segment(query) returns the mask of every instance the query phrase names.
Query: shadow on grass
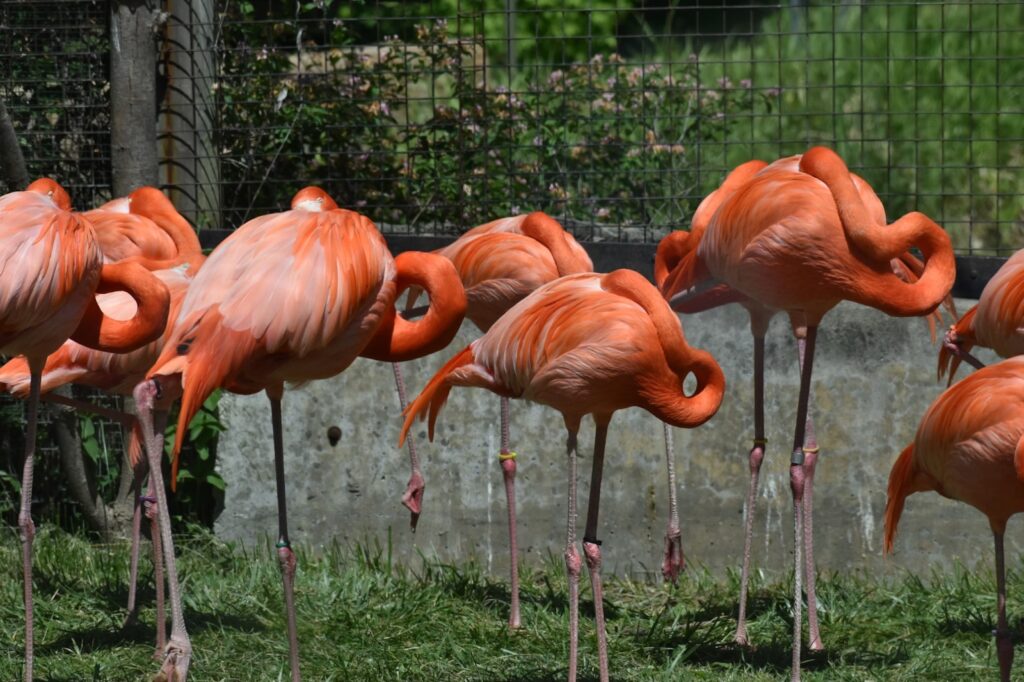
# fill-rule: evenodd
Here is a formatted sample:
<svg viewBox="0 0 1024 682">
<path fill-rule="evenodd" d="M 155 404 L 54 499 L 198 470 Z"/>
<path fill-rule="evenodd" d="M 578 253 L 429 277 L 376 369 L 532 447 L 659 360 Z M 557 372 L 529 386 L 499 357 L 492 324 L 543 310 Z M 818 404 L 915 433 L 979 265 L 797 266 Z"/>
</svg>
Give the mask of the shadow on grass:
<svg viewBox="0 0 1024 682">
<path fill-rule="evenodd" d="M 91 627 L 78 630 L 67 630 L 57 639 L 35 647 L 36 652 L 43 654 L 59 653 L 70 649 L 84 653 L 92 653 L 129 645 L 155 645 L 155 625 L 151 623 L 134 622 L 122 627 L 113 628 Z M 232 614 L 186 611 L 185 615 L 189 634 L 193 637 L 209 629 L 227 629 L 249 634 L 266 631 L 266 627 L 259 621 L 253 618 Z"/>
</svg>

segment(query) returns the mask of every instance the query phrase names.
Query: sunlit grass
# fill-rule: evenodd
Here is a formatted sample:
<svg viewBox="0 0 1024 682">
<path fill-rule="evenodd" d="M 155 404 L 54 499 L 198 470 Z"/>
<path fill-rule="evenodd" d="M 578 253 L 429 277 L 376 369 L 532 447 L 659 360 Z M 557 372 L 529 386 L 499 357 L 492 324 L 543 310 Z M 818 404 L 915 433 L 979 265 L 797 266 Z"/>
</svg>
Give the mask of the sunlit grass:
<svg viewBox="0 0 1024 682">
<path fill-rule="evenodd" d="M 385 550 L 335 549 L 316 556 L 301 555 L 297 586 L 303 673 L 308 680 L 563 680 L 567 670 L 567 592 L 563 566 L 554 558 L 544 569 L 523 571 L 523 631 L 506 631 L 508 588 L 504 581 L 486 576 L 474 565 L 454 566 L 432 563 L 415 572 L 390 565 Z M 909 575 L 880 581 L 866 576 L 822 575 L 818 582 L 825 653 L 806 657 L 806 680 L 936 680 L 995 679 L 997 668 L 991 634 L 995 616 L 995 582 L 989 574 L 960 571 L 919 579 Z M 720 578 L 699 570 L 689 570 L 674 588 L 622 580 L 609 580 L 606 596 L 612 678 L 618 680 L 771 680 L 786 674 L 790 662 L 790 583 L 755 576 L 750 607 L 752 651 L 732 644 L 737 592 L 736 575 Z M 141 623 L 123 630 L 128 554 L 127 545 L 97 546 L 82 538 L 43 529 L 36 542 L 37 678 L 45 680 L 140 680 L 154 672 L 152 592 L 148 564 L 144 560 Z M 270 549 L 243 550 L 225 545 L 204 532 L 179 540 L 180 570 L 185 580 L 186 615 L 195 651 L 191 680 L 287 680 L 287 648 L 278 569 Z M 0 544 L 0 680 L 19 680 L 23 638 L 19 543 L 15 532 L 7 529 Z M 589 589 L 583 588 L 580 677 L 596 680 L 597 662 Z M 1013 573 L 1009 582 L 1011 623 L 1017 623 L 1024 583 Z"/>
</svg>

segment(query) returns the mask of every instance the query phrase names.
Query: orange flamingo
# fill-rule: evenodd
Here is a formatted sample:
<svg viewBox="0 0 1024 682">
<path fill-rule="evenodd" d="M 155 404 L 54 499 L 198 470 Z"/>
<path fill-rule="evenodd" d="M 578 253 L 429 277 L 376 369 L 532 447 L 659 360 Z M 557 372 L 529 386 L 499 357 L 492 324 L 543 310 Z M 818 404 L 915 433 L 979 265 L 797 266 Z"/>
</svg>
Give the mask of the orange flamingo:
<svg viewBox="0 0 1024 682">
<path fill-rule="evenodd" d="M 496 220 L 469 230 L 451 244 L 434 252 L 452 261 L 466 290 L 467 304 L 466 316 L 484 333 L 506 312 L 538 287 L 565 275 L 593 271 L 592 261 L 581 245 L 554 219 L 542 212 L 532 213 Z M 501 447 L 498 456 L 504 479 L 508 513 L 511 587 L 509 625 L 513 629 L 520 627 L 518 565 L 514 480 L 516 471 L 516 453 L 511 450 L 509 432 L 509 398 L 502 395 L 500 414 Z M 412 512 L 414 529 L 420 512 L 424 485 L 412 438 L 408 442 L 412 472 L 403 502 Z M 396 373 L 402 409 L 406 408 L 403 380 L 396 364 Z M 415 303 L 416 292 L 410 292 L 410 307 Z"/>
<path fill-rule="evenodd" d="M 279 518 L 278 556 L 281 568 L 287 614 L 292 679 L 300 679 L 293 588 L 296 561 L 291 549 L 287 526 L 281 406 L 284 382 L 303 382 L 338 375 L 359 355 L 392 362 L 412 359 L 443 348 L 453 338 L 465 313 L 465 296 L 452 264 L 437 255 L 409 252 L 393 258 L 370 219 L 339 207 L 319 188 L 308 187 L 295 194 L 290 211 L 258 217 L 239 228 L 212 253 L 194 279 L 173 322 L 161 355 L 134 392 L 158 498 L 164 495 L 158 464 L 162 451 L 154 436 L 152 416 L 153 401 L 166 394 L 182 395 L 172 466 L 172 484 L 177 475 L 178 456 L 188 423 L 216 387 L 247 395 L 264 390 L 270 398 Z M 163 670 L 167 676 L 186 677 L 192 650 L 183 622 L 168 519 L 161 517 L 172 608 L 172 629 Z M 409 286 L 423 286 L 430 298 L 430 307 L 422 321 L 410 323 L 395 314 L 394 301 Z"/>
<path fill-rule="evenodd" d="M 581 564 L 575 543 L 576 497 L 576 438 L 582 418 L 589 413 L 595 419 L 596 431 L 588 511 L 583 547 L 591 577 L 597 624 L 601 680 L 609 679 L 600 572 L 601 551 L 596 532 L 607 427 L 614 411 L 638 405 L 673 426 L 693 428 L 703 423 L 717 411 L 725 385 L 721 370 L 709 353 L 688 347 L 679 321 L 656 291 L 640 274 L 625 269 L 604 275 L 594 273 L 570 275 L 540 287 L 501 317 L 489 331 L 450 360 L 431 380 L 407 410 L 400 441 L 404 439 L 415 417 L 429 415 L 429 433 L 432 438 L 436 419 L 453 385 L 476 386 L 510 398 L 523 398 L 548 405 L 561 412 L 568 431 L 569 480 L 567 541 L 565 555 L 570 587 L 570 643 L 569 680 L 576 678 L 578 627 L 578 586 Z M 687 398 L 681 386 L 689 373 L 696 375 L 697 390 Z"/>
<path fill-rule="evenodd" d="M 1013 658 L 1013 635 L 1007 624 L 1004 549 L 1003 537 L 1009 516 L 1024 511 L 1024 358 L 1015 357 L 983 368 L 946 390 L 928 409 L 919 425 L 914 442 L 901 453 L 890 473 L 885 520 L 885 552 L 890 553 L 906 498 L 917 492 L 935 491 L 945 497 L 965 502 L 987 515 L 994 536 L 998 618 L 995 638 L 1001 681 L 1009 682 Z"/>
<path fill-rule="evenodd" d="M 103 264 L 94 229 L 87 220 L 71 211 L 70 196 L 55 181 L 43 178 L 32 183 L 25 192 L 14 192 L 0 197 L 0 253 L 5 254 L 0 274 L 0 354 L 25 355 L 30 374 L 28 421 L 19 521 L 23 550 L 24 594 L 26 617 L 25 680 L 33 679 L 32 545 L 35 531 L 31 515 L 34 449 L 41 376 L 46 357 L 70 337 L 88 346 L 115 352 L 131 350 L 156 338 L 166 322 L 169 302 L 167 288 L 137 264 Z M 94 294 L 125 290 L 137 305 L 134 317 L 119 320 L 106 316 L 93 298 Z"/>
<path fill-rule="evenodd" d="M 705 268 L 709 279 L 724 284 L 733 295 L 751 299 L 768 310 L 782 310 L 788 314 L 801 351 L 801 385 L 790 473 L 794 504 L 795 537 L 804 539 L 796 544 L 792 679 L 800 679 L 802 543 L 810 545 L 810 533 L 803 531 L 805 510 L 811 520 L 811 494 L 817 454 L 815 444 L 805 450 L 810 398 L 810 378 L 817 327 L 824 315 L 841 300 L 852 300 L 900 317 L 931 314 L 948 296 L 953 281 L 955 266 L 950 240 L 942 229 L 921 213 L 911 213 L 885 227 L 871 201 L 866 201 L 842 160 L 832 151 L 818 146 L 800 157 L 785 158 L 762 170 L 720 203 L 696 249 L 696 265 Z M 894 258 L 904 259 L 906 250 L 918 245 L 926 259 L 920 266 L 920 277 L 892 264 Z M 713 286 L 701 292 L 685 291 L 672 299 L 679 309 L 721 288 Z M 812 645 L 821 644 L 812 628 Z M 813 566 L 803 568 L 813 577 Z"/>
<path fill-rule="evenodd" d="M 1024 318 L 1024 250 L 1020 250 L 1008 259 L 985 286 L 977 304 L 952 326 L 946 335 L 939 355 L 938 374 L 940 379 L 948 372 L 948 381 L 952 384 L 953 377 L 963 359 L 977 369 L 985 366 L 969 352 L 976 345 L 992 349 L 1003 358 L 1024 354 L 1024 330 L 1021 323 Z"/>
<path fill-rule="evenodd" d="M 738 619 L 734 640 L 741 645 L 749 644 L 746 628 L 746 616 L 754 511 L 760 471 L 767 443 L 764 427 L 764 342 L 770 320 L 778 311 L 764 306 L 723 284 L 712 281 L 706 267 L 697 255 L 697 248 L 711 219 L 723 201 L 768 166 L 764 161 L 754 160 L 737 166 L 727 177 L 721 186 L 705 198 L 695 211 L 690 232 L 674 231 L 659 243 L 655 261 L 655 280 L 667 300 L 674 301 L 678 312 L 693 313 L 735 301 L 748 311 L 754 341 L 754 414 L 755 430 L 754 443 L 749 455 L 750 478 L 747 496 Z M 817 617 L 813 546 L 812 497 L 808 481 L 804 499 L 804 576 L 808 598 L 809 643 L 812 650 L 822 649 Z M 885 224 L 884 207 L 867 182 L 852 172 L 851 177 L 861 199 L 876 222 Z M 915 281 L 922 264 L 909 252 L 891 260 L 893 271 L 905 281 Z M 806 469 L 814 468 L 819 452 L 811 417 L 808 413 L 804 446 Z M 799 155 L 777 161 L 772 167 L 798 171 Z M 798 367 L 802 366 L 804 354 L 803 340 L 798 339 Z M 928 318 L 934 334 L 935 321 Z M 676 483 L 669 481 L 673 490 Z"/>
<path fill-rule="evenodd" d="M 107 262 L 135 262 L 150 270 L 167 287 L 170 298 L 169 318 L 174 319 L 192 277 L 204 260 L 198 240 L 188 225 L 159 190 L 143 187 L 125 198 L 109 202 L 102 207 L 83 214 L 94 227 L 102 255 Z M 138 558 L 143 501 L 156 501 L 149 496 L 142 497 L 142 486 L 149 467 L 141 456 L 141 436 L 138 423 L 133 416 L 49 393 L 60 386 L 74 383 L 128 396 L 156 359 L 166 338 L 166 333 L 159 338 L 129 353 L 112 353 L 90 348 L 70 339 L 46 359 L 42 372 L 40 389 L 41 399 L 69 405 L 75 408 L 100 414 L 119 421 L 132 431 L 128 447 L 128 461 L 134 472 L 136 495 L 133 518 L 127 622 L 136 616 Z M 161 654 L 164 646 L 163 576 L 157 511 L 151 508 L 148 513 L 152 527 L 154 575 L 157 618 L 156 651 Z M 26 357 L 16 357 L 0 368 L 0 386 L 17 398 L 27 398 L 30 391 L 30 372 Z M 116 319 L 130 318 L 136 305 L 123 291 L 97 295 L 97 301 L 104 313 Z"/>
</svg>

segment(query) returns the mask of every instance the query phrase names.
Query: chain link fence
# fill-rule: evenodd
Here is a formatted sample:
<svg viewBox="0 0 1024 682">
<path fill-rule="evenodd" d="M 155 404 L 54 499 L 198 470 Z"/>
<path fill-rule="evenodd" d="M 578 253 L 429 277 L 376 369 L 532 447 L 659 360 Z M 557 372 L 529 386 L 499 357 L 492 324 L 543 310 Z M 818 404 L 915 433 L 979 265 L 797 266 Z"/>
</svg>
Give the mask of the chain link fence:
<svg viewBox="0 0 1024 682">
<path fill-rule="evenodd" d="M 669 230 L 686 226 L 698 202 L 734 164 L 756 157 L 772 160 L 820 143 L 834 146 L 877 190 L 892 215 L 921 209 L 947 227 L 960 253 L 1005 254 L 1021 246 L 1024 187 L 1024 44 L 1015 33 L 1024 22 L 1024 6 L 1017 2 L 684 2 L 633 0 L 435 0 L 426 3 L 241 1 L 168 2 L 158 79 L 162 181 L 186 214 L 200 227 L 232 228 L 261 213 L 283 208 L 297 187 L 321 183 L 344 205 L 368 214 L 389 233 L 454 234 L 496 216 L 540 208 L 557 216 L 583 240 L 656 241 Z M 79 206 L 91 206 L 109 196 L 108 3 L 104 0 L 21 0 L 0 4 L 0 87 L 35 175 L 52 174 L 68 185 Z"/>
</svg>

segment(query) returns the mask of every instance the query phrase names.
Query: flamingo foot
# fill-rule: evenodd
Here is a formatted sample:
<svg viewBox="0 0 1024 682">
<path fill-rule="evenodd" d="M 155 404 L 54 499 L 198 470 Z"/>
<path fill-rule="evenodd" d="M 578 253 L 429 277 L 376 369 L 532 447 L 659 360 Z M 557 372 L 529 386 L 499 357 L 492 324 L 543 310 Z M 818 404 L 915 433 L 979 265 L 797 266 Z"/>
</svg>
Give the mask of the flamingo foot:
<svg viewBox="0 0 1024 682">
<path fill-rule="evenodd" d="M 424 481 L 419 472 L 414 472 L 410 477 L 406 490 L 402 498 L 402 504 L 410 511 L 411 515 L 410 522 L 412 531 L 416 530 L 422 507 L 422 503 L 425 486 Z"/>
<path fill-rule="evenodd" d="M 677 528 L 670 528 L 666 534 L 665 539 L 665 555 L 662 567 L 662 574 L 665 580 L 670 581 L 675 584 L 681 571 L 685 568 L 685 558 L 682 546 L 681 537 L 681 531 Z"/>
<path fill-rule="evenodd" d="M 187 639 L 178 639 L 173 634 L 165 649 L 164 661 L 159 672 L 153 677 L 153 682 L 182 682 L 186 681 L 192 653 L 191 646 Z"/>
<path fill-rule="evenodd" d="M 740 622 L 737 627 L 734 637 L 734 642 L 739 646 L 750 649 L 754 649 L 750 644 L 745 624 Z"/>
</svg>

